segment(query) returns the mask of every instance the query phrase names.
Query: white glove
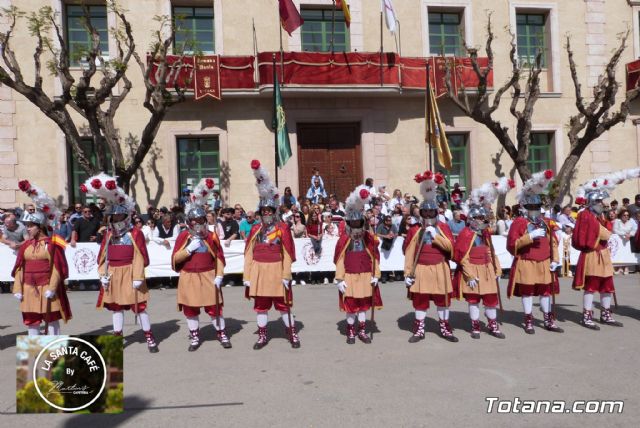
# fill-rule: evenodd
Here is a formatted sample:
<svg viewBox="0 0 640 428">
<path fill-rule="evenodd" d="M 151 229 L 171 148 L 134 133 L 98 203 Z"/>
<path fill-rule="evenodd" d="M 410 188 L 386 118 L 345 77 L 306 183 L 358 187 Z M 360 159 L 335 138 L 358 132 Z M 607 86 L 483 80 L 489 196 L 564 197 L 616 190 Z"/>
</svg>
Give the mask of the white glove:
<svg viewBox="0 0 640 428">
<path fill-rule="evenodd" d="M 282 281 L 283 286 L 288 290 L 290 289 L 290 280 L 284 279 Z"/>
<path fill-rule="evenodd" d="M 415 282 L 415 279 L 410 277 L 405 277 L 405 284 L 407 287 L 411 287 Z"/>
<path fill-rule="evenodd" d="M 142 285 L 143 281 L 139 280 L 134 280 L 132 285 L 134 289 L 138 290 L 141 285 Z"/>
<path fill-rule="evenodd" d="M 346 290 L 347 286 L 348 285 L 344 282 L 346 281 L 341 281 L 337 283 L 337 288 L 338 288 L 340 292 L 344 294 Z"/>
<path fill-rule="evenodd" d="M 246 287 L 250 287 L 251 283 L 250 285 L 250 281 L 243 281 L 243 285 Z"/>
<path fill-rule="evenodd" d="M 223 277 L 221 276 L 216 276 L 214 280 L 214 282 L 215 286 L 219 289 L 220 288 L 223 281 Z"/>
<path fill-rule="evenodd" d="M 473 289 L 478 286 L 478 279 L 472 279 L 468 281 L 468 286 L 472 289 Z"/>
<path fill-rule="evenodd" d="M 45 298 L 49 299 L 53 299 L 55 296 L 55 291 L 47 290 L 45 292 Z"/>
<path fill-rule="evenodd" d="M 377 277 L 373 276 L 372 277 L 370 283 L 373 285 L 371 286 L 377 287 L 378 285 L 379 279 Z"/>
<path fill-rule="evenodd" d="M 432 226 L 427 226 L 425 230 L 427 232 L 433 237 L 437 236 L 437 230 L 436 228 Z"/>
<path fill-rule="evenodd" d="M 531 239 L 537 239 L 546 236 L 546 230 L 542 229 L 543 228 L 539 228 L 529 232 Z"/>
<path fill-rule="evenodd" d="M 100 277 L 100 281 L 101 283 L 103 288 L 106 289 L 108 288 L 110 281 L 110 277 L 108 276 L 102 276 Z"/>
<path fill-rule="evenodd" d="M 560 263 L 558 263 L 554 261 L 552 261 L 550 265 L 550 271 L 553 272 L 559 267 L 561 266 Z"/>
<path fill-rule="evenodd" d="M 22 293 L 15 293 L 14 296 L 18 301 L 22 301 L 23 297 Z"/>
<path fill-rule="evenodd" d="M 187 245 L 186 249 L 190 254 L 196 251 L 202 245 L 202 241 L 198 238 L 192 238 L 191 242 Z"/>
</svg>

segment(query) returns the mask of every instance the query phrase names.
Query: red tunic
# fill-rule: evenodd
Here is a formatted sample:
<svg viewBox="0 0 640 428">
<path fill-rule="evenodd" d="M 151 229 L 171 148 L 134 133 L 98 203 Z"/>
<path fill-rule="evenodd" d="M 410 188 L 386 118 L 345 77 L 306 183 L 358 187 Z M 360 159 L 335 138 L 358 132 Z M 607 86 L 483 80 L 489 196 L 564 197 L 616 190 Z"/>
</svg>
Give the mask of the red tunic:
<svg viewBox="0 0 640 428">
<path fill-rule="evenodd" d="M 61 315 L 65 322 L 72 318 L 72 314 L 64 283 L 68 276 L 68 266 L 63 248 L 56 244 L 48 237 L 41 238 L 47 246 L 50 261 L 46 266 L 41 263 L 26 263 L 24 254 L 26 249 L 31 245 L 35 245 L 35 241 L 30 239 L 22 243 L 18 250 L 16 261 L 12 270 L 11 274 L 14 278 L 17 272 L 20 268 L 26 274 L 32 275 L 34 279 L 43 285 L 47 284 L 52 270 L 55 268 L 58 272 L 60 278 L 56 287 L 56 295 L 59 301 L 61 309 Z M 47 281 L 43 282 L 46 275 Z"/>
</svg>

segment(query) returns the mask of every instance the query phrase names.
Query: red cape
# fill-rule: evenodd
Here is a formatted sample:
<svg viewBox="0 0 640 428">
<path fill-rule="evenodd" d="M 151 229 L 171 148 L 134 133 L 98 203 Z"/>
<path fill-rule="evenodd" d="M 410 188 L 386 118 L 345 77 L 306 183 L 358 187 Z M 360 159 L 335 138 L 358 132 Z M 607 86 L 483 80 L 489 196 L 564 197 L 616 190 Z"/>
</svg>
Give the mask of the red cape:
<svg viewBox="0 0 640 428">
<path fill-rule="evenodd" d="M 60 303 L 62 311 L 62 316 L 65 322 L 72 318 L 72 314 L 69 301 L 66 292 L 64 282 L 68 277 L 68 266 L 64 251 L 60 246 L 52 243 L 50 238 L 45 237 L 40 240 L 44 240 L 47 246 L 51 262 L 51 270 L 56 269 L 60 275 L 60 279 L 56 287 L 56 295 Z M 11 274 L 14 278 L 18 269 L 23 269 L 25 260 L 24 253 L 29 246 L 34 244 L 34 240 L 30 239 L 22 243 L 18 250 L 16 261 Z"/>
<path fill-rule="evenodd" d="M 209 231 L 204 241 L 206 244 L 210 253 L 214 259 L 220 259 L 225 266 L 226 264 L 223 250 L 217 235 Z M 172 267 L 175 272 L 180 272 L 186 262 L 186 260 L 178 264 L 174 264 L 173 262 L 175 254 L 183 249 L 186 245 L 191 235 L 186 229 L 178 235 L 172 254 Z"/>
<path fill-rule="evenodd" d="M 149 258 L 147 249 L 146 245 L 146 241 L 142 232 L 138 228 L 133 228 L 129 233 L 131 234 L 132 240 L 133 245 L 139 250 L 142 255 L 144 259 L 144 265 L 146 268 L 149 264 Z M 105 235 L 101 243 L 97 259 L 99 265 L 104 261 L 105 255 L 105 246 L 107 242 L 111 239 L 112 233 L 110 230 Z"/>
<path fill-rule="evenodd" d="M 510 271 L 507 293 L 508 297 L 511 298 L 513 294 L 515 283 L 515 273 L 520 256 L 516 251 L 516 243 L 518 239 L 528 233 L 528 228 L 529 220 L 523 217 L 519 217 L 514 220 L 509 229 L 509 233 L 507 239 L 507 249 L 514 257 Z M 558 229 L 556 223 L 549 219 L 543 218 L 548 232 L 556 243 L 559 242 L 554 232 Z M 560 286 L 556 275 L 553 275 L 554 283 L 554 290 Z"/>
<path fill-rule="evenodd" d="M 375 261 L 379 267 L 380 258 L 379 245 L 379 241 L 373 233 L 366 231 L 364 234 L 364 242 L 366 249 L 370 256 L 372 255 L 375 257 Z M 340 257 L 346 250 L 351 240 L 350 236 L 348 234 L 344 234 L 340 236 L 335 248 L 333 261 L 336 265 Z M 372 264 L 374 261 L 372 257 Z"/>
<path fill-rule="evenodd" d="M 606 246 L 608 242 L 599 240 L 599 232 L 601 223 L 595 215 L 586 208 L 578 214 L 574 230 L 572 236 L 572 246 L 581 252 L 576 267 L 576 271 L 572 285 L 573 289 L 581 289 L 584 287 L 585 273 L 585 262 L 586 254 L 596 250 L 601 246 Z"/>
<path fill-rule="evenodd" d="M 275 224 L 276 229 L 281 230 L 281 240 L 282 246 L 284 251 L 286 251 L 290 258 L 293 264 L 296 260 L 296 255 L 294 242 L 292 234 L 289 227 L 285 222 L 279 222 Z M 261 230 L 262 228 L 262 223 L 259 223 L 252 226 L 250 233 L 245 242 L 245 254 L 251 243 L 256 237 Z"/>
<path fill-rule="evenodd" d="M 475 232 L 468 227 L 464 227 L 457 237 L 455 242 L 454 249 L 453 259 L 457 266 L 453 276 L 453 286 L 454 294 L 458 299 L 462 297 L 461 293 L 460 282 L 462 279 L 462 269 L 461 262 L 469 252 L 473 245 L 476 236 Z M 488 246 L 491 238 L 489 231 L 486 228 L 482 233 L 483 242 Z"/>
</svg>

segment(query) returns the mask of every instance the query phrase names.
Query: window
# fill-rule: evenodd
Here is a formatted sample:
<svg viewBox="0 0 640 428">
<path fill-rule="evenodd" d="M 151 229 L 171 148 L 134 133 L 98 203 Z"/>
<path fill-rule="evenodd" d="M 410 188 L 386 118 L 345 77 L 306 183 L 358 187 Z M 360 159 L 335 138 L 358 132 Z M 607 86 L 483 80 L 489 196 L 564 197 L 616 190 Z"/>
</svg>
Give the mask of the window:
<svg viewBox="0 0 640 428">
<path fill-rule="evenodd" d="M 428 12 L 429 44 L 430 54 L 435 55 L 448 55 L 462 56 L 462 43 L 463 37 L 461 33 L 461 17 L 459 13 L 451 12 Z"/>
<path fill-rule="evenodd" d="M 452 156 L 452 168 L 448 171 L 437 162 L 437 156 L 434 155 L 437 164 L 436 169 L 445 175 L 448 187 L 452 190 L 454 183 L 459 183 L 461 188 L 466 189 L 468 184 L 467 181 L 467 167 L 468 163 L 467 146 L 468 134 L 448 134 L 447 138 Z"/>
<path fill-rule="evenodd" d="M 327 52 L 331 51 L 332 28 L 333 30 L 333 50 L 339 52 L 348 52 L 350 49 L 349 30 L 346 26 L 343 11 L 338 9 L 328 9 L 302 8 L 301 12 L 304 22 L 301 29 L 302 47 L 302 51 L 319 52 Z"/>
<path fill-rule="evenodd" d="M 196 185 L 203 177 L 212 177 L 215 181 L 215 189 L 219 190 L 220 165 L 219 156 L 219 143 L 217 137 L 204 137 L 200 138 L 178 138 L 177 142 L 178 146 L 178 150 L 179 188 L 182 189 L 188 186 Z"/>
<path fill-rule="evenodd" d="M 67 42 L 70 60 L 71 65 L 79 65 L 92 45 L 92 36 L 85 26 L 85 14 L 82 6 L 76 5 L 66 5 L 66 18 Z M 86 5 L 91 24 L 97 31 L 100 37 L 99 47 L 102 55 L 108 57 L 109 52 L 108 43 L 108 33 L 107 10 L 105 5 Z"/>
<path fill-rule="evenodd" d="M 535 60 L 538 53 L 542 52 L 541 61 L 541 67 L 546 68 L 546 54 L 547 50 L 546 45 L 545 27 L 546 23 L 546 15 L 542 14 L 537 14 L 517 13 L 516 17 L 517 29 L 517 52 L 522 65 L 527 66 L 535 64 Z"/>
<path fill-rule="evenodd" d="M 552 169 L 552 149 L 553 133 L 543 132 L 531 132 L 531 140 L 529 148 L 529 154 L 527 164 L 532 173 L 538 172 L 543 170 Z"/>
<path fill-rule="evenodd" d="M 79 186 L 87 180 L 90 177 L 80 165 L 77 160 L 72 154 L 73 150 L 68 143 L 68 160 L 67 160 L 69 175 L 69 182 L 71 186 L 69 190 L 69 198 L 71 203 L 79 202 L 84 203 L 86 202 L 86 195 L 79 190 Z M 80 145 L 82 149 L 88 158 L 91 164 L 97 165 L 97 156 L 93 146 L 93 140 L 88 138 L 81 140 Z M 105 148 L 107 161 L 108 165 L 112 166 L 111 158 L 111 154 L 108 148 Z M 113 174 L 113 172 L 109 170 L 108 174 Z"/>
<path fill-rule="evenodd" d="M 173 15 L 176 26 L 176 32 L 174 42 L 174 49 L 176 53 L 180 53 L 185 52 L 190 53 L 194 52 L 211 53 L 215 53 L 214 36 L 214 12 L 212 7 L 173 7 Z"/>
</svg>

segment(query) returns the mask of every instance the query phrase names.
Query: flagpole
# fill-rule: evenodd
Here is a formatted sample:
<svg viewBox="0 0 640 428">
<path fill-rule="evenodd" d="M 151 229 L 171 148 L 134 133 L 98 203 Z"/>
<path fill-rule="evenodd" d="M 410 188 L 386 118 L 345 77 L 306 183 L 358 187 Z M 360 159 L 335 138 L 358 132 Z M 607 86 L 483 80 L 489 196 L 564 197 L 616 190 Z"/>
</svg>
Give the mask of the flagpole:
<svg viewBox="0 0 640 428">
<path fill-rule="evenodd" d="M 433 159 L 431 139 L 431 117 L 430 82 L 430 66 L 429 59 L 427 56 L 426 61 L 426 125 L 426 132 L 425 141 L 428 146 L 429 156 L 429 170 L 433 171 Z"/>
<path fill-rule="evenodd" d="M 277 81 L 276 60 L 276 56 L 274 52 L 272 55 L 273 79 L 273 110 L 274 108 L 273 117 L 277 119 L 276 102 L 276 89 Z M 275 184 L 278 188 L 278 130 L 277 128 L 278 124 L 276 119 L 275 125 L 276 127 L 274 130 L 274 144 L 275 166 Z"/>
<path fill-rule="evenodd" d="M 254 18 L 252 18 L 253 39 L 254 53 L 255 70 L 254 71 L 254 83 L 257 88 L 259 80 L 258 59 L 258 54 L 257 37 Z"/>
<path fill-rule="evenodd" d="M 335 24 L 335 17 L 336 1 L 332 0 L 333 5 L 332 12 L 332 25 L 331 34 L 330 49 L 332 55 L 334 52 L 334 44 Z"/>
<path fill-rule="evenodd" d="M 283 81 L 284 69 L 283 48 L 282 24 L 281 23 L 279 31 L 280 45 L 280 59 L 281 71 L 280 82 L 282 85 Z M 274 71 L 275 73 L 275 69 L 274 67 Z"/>
<path fill-rule="evenodd" d="M 380 85 L 383 86 L 383 10 L 381 10 L 380 13 Z M 384 5 L 381 6 L 384 7 Z"/>
</svg>

